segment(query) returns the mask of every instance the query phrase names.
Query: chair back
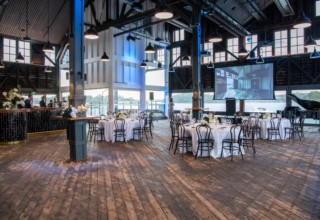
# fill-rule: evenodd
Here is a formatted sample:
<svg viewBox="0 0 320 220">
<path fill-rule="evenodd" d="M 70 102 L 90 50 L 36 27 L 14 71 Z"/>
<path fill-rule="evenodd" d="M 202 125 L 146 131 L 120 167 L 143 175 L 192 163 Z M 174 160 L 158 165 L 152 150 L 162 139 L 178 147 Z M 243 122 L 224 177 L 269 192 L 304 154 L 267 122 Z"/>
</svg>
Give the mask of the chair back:
<svg viewBox="0 0 320 220">
<path fill-rule="evenodd" d="M 115 129 L 120 131 L 120 130 L 124 131 L 125 129 L 125 120 L 123 119 L 115 119 L 114 121 Z"/>
<path fill-rule="evenodd" d="M 176 124 L 178 135 L 179 138 L 183 138 L 186 137 L 185 132 L 185 127 L 182 123 L 178 123 Z"/>
<path fill-rule="evenodd" d="M 203 141 L 209 141 L 207 140 L 211 139 L 211 128 L 209 126 L 203 125 L 198 125 L 196 128 L 197 135 L 198 137 L 198 141 L 202 142 Z"/>
<path fill-rule="evenodd" d="M 302 115 L 299 117 L 298 126 L 301 131 L 303 131 L 304 122 L 306 117 L 305 115 Z"/>
<path fill-rule="evenodd" d="M 279 129 L 280 128 L 281 118 L 275 117 L 273 117 L 273 119 L 272 117 L 270 121 L 271 125 L 271 129 Z"/>
<path fill-rule="evenodd" d="M 171 120 L 170 123 L 171 134 L 173 138 L 175 136 L 177 132 L 176 127 L 176 123 L 175 122 Z"/>
<path fill-rule="evenodd" d="M 241 135 L 242 131 L 241 133 L 242 128 L 241 130 L 241 125 L 233 125 L 230 129 L 230 138 L 233 143 L 235 143 L 239 142 L 239 138 L 240 138 L 242 134 Z"/>
<path fill-rule="evenodd" d="M 146 119 L 142 118 L 139 118 L 139 126 L 138 126 L 141 130 L 144 126 L 144 120 Z"/>
<path fill-rule="evenodd" d="M 241 138 L 248 138 L 252 137 L 253 138 L 252 126 L 248 120 L 244 120 L 242 124 L 241 125 L 241 133 L 240 131 L 241 135 L 240 133 Z"/>
<path fill-rule="evenodd" d="M 290 123 L 290 127 L 292 128 L 295 126 L 296 118 L 296 117 L 293 113 L 289 118 Z"/>
</svg>

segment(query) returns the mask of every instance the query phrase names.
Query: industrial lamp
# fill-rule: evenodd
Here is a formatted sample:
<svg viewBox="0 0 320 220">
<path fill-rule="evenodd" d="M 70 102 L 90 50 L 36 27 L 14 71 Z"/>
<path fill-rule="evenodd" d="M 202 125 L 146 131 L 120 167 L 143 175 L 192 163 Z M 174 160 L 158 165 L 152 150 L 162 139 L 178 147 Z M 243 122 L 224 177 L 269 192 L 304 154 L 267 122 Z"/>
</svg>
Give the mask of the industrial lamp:
<svg viewBox="0 0 320 220">
<path fill-rule="evenodd" d="M 264 63 L 264 59 L 263 58 L 260 54 L 256 60 L 256 64 L 263 64 Z"/>
<path fill-rule="evenodd" d="M 101 61 L 104 62 L 106 62 L 110 60 L 107 54 L 106 53 L 105 51 L 101 57 Z"/>
<path fill-rule="evenodd" d="M 146 47 L 145 52 L 146 53 L 155 53 L 155 49 L 154 48 L 151 44 L 150 42 L 149 45 Z"/>
<path fill-rule="evenodd" d="M 169 19 L 173 17 L 173 13 L 167 9 L 163 6 L 161 6 L 159 10 L 159 12 L 158 10 L 155 14 L 155 17 L 159 19 Z"/>
<path fill-rule="evenodd" d="M 50 42 L 49 38 L 50 34 L 49 30 L 50 31 L 49 15 L 50 10 L 49 5 L 50 1 L 49 3 L 49 0 L 47 2 L 47 11 L 48 9 L 47 14 L 48 14 L 47 21 L 47 35 L 48 37 L 47 42 L 43 48 L 43 51 L 46 52 L 54 52 L 54 49 Z"/>
<path fill-rule="evenodd" d="M 245 56 L 249 53 L 248 52 L 244 47 L 243 45 L 242 45 L 239 51 L 238 55 L 241 56 Z"/>
<path fill-rule="evenodd" d="M 93 26 L 89 26 L 91 27 L 84 33 L 84 37 L 88 39 L 98 39 L 99 37 L 98 33 Z"/>
<path fill-rule="evenodd" d="M 207 66 L 208 69 L 213 69 L 214 68 L 214 64 L 212 62 L 211 60 Z"/>
<path fill-rule="evenodd" d="M 311 22 L 310 18 L 305 15 L 304 11 L 301 11 L 300 15 L 296 21 L 295 22 L 293 28 L 306 28 L 311 26 Z"/>
<path fill-rule="evenodd" d="M 222 37 L 220 33 L 216 32 L 214 32 L 210 37 L 208 40 L 208 41 L 213 43 L 217 43 L 222 41 Z"/>
<path fill-rule="evenodd" d="M 314 47 L 314 51 L 310 54 L 310 58 L 313 59 L 320 58 L 320 54 L 316 49 L 316 47 Z"/>
<path fill-rule="evenodd" d="M 19 52 L 16 58 L 16 62 L 23 62 L 24 61 L 24 57 L 22 56 L 21 52 Z"/>
<path fill-rule="evenodd" d="M 309 48 L 307 49 L 312 48 L 317 46 L 317 44 L 316 42 L 311 35 L 307 38 L 309 39 L 305 42 L 305 48 Z"/>
</svg>

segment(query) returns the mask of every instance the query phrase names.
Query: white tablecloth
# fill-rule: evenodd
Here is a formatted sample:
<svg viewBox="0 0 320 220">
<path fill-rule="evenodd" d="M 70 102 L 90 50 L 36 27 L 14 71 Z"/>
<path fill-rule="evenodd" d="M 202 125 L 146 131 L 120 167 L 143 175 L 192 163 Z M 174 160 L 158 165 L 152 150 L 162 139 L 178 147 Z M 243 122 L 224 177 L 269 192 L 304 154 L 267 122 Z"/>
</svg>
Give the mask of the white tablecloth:
<svg viewBox="0 0 320 220">
<path fill-rule="evenodd" d="M 230 131 L 231 125 L 215 125 L 217 126 L 212 126 L 211 129 L 212 129 L 211 134 L 214 139 L 214 149 L 210 151 L 210 156 L 214 158 L 218 158 L 221 157 L 222 145 L 222 140 L 228 138 L 230 138 Z M 199 124 L 194 124 L 196 125 L 189 125 L 185 126 L 186 134 L 191 136 L 192 140 L 192 148 L 191 150 L 195 156 L 198 146 L 198 138 L 196 130 L 196 126 Z M 223 149 L 222 157 L 227 157 L 231 155 L 229 150 Z M 234 150 L 233 155 L 238 155 L 238 150 Z M 206 151 L 204 151 L 202 155 L 203 156 L 208 156 Z M 245 152 L 242 146 L 241 148 L 243 155 Z M 199 151 L 198 156 L 200 156 L 200 152 Z"/>
<path fill-rule="evenodd" d="M 114 123 L 114 119 L 109 119 L 105 120 L 99 120 L 99 124 L 98 122 L 99 127 L 104 128 L 104 132 L 105 140 L 114 142 L 115 140 L 114 133 L 115 127 Z M 125 140 L 126 142 L 131 139 L 133 139 L 133 128 L 138 127 L 139 125 L 139 120 L 135 119 L 131 119 L 127 118 L 126 120 L 125 118 L 125 130 L 126 136 Z"/>
<path fill-rule="evenodd" d="M 268 131 L 267 129 L 271 127 L 271 119 L 269 118 L 265 118 L 267 119 L 259 119 L 259 125 L 261 128 L 261 138 L 264 139 L 268 139 Z M 285 129 L 286 127 L 290 127 L 290 120 L 286 118 L 281 118 L 280 126 L 279 131 L 280 129 L 280 133 L 281 139 L 285 139 Z M 274 136 L 273 139 L 275 138 Z M 254 120 L 253 118 L 252 120 Z"/>
</svg>

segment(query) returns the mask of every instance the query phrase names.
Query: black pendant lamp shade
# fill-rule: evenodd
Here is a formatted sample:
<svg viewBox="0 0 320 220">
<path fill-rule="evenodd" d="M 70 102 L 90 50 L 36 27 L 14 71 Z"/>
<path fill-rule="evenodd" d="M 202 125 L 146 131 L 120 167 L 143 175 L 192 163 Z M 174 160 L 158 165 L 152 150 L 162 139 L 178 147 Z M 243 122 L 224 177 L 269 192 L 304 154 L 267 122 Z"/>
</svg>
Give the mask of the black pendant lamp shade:
<svg viewBox="0 0 320 220">
<path fill-rule="evenodd" d="M 54 52 L 54 49 L 51 43 L 50 42 L 49 40 L 44 46 L 43 49 L 44 52 Z"/>
<path fill-rule="evenodd" d="M 0 62 L 0 69 L 4 69 L 5 67 L 4 63 L 1 61 Z"/>
<path fill-rule="evenodd" d="M 211 60 L 207 66 L 208 69 L 213 69 L 214 68 L 214 64 L 212 62 Z"/>
<path fill-rule="evenodd" d="M 24 61 L 24 57 L 22 56 L 21 52 L 19 52 L 16 58 L 16 62 L 23 62 Z"/>
<path fill-rule="evenodd" d="M 147 67 L 147 65 L 145 61 L 144 59 L 140 65 L 140 67 L 145 68 Z"/>
<path fill-rule="evenodd" d="M 260 54 L 256 61 L 257 64 L 263 64 L 264 62 L 264 60 Z"/>
<path fill-rule="evenodd" d="M 311 35 L 307 38 L 309 39 L 305 42 L 305 48 L 313 48 L 317 46 L 317 43 L 316 42 Z"/>
<path fill-rule="evenodd" d="M 240 56 L 245 56 L 249 53 L 248 52 L 244 47 L 245 46 L 241 46 L 241 47 L 238 54 Z"/>
<path fill-rule="evenodd" d="M 47 66 L 44 71 L 46 73 L 51 73 L 52 71 L 52 69 L 48 66 Z"/>
<path fill-rule="evenodd" d="M 306 28 L 311 26 L 311 22 L 310 18 L 305 15 L 304 11 L 301 11 L 300 15 L 296 21 L 295 22 L 293 28 Z"/>
<path fill-rule="evenodd" d="M 222 37 L 220 33 L 216 32 L 214 32 L 210 37 L 208 41 L 213 43 L 217 43 L 222 41 Z"/>
<path fill-rule="evenodd" d="M 84 33 L 84 37 L 87 39 L 98 39 L 99 37 L 98 33 L 93 26 L 89 26 L 91 27 Z"/>
<path fill-rule="evenodd" d="M 145 52 L 146 53 L 155 53 L 155 49 L 154 48 L 151 44 L 150 42 L 149 45 L 146 47 Z"/>
<path fill-rule="evenodd" d="M 155 14 L 155 17 L 159 19 L 169 19 L 173 17 L 174 16 L 173 12 L 167 9 L 166 8 L 163 4 L 161 5 L 160 5 L 158 10 Z"/>
<path fill-rule="evenodd" d="M 189 56 L 185 55 L 182 59 L 182 61 L 190 61 L 190 60 Z"/>
<path fill-rule="evenodd" d="M 106 53 L 105 51 L 101 57 L 101 61 L 106 62 L 110 60 L 107 54 Z"/>
<path fill-rule="evenodd" d="M 314 47 L 314 51 L 310 54 L 310 58 L 313 59 L 315 59 L 320 58 L 320 54 L 316 49 L 316 47 Z"/>
</svg>

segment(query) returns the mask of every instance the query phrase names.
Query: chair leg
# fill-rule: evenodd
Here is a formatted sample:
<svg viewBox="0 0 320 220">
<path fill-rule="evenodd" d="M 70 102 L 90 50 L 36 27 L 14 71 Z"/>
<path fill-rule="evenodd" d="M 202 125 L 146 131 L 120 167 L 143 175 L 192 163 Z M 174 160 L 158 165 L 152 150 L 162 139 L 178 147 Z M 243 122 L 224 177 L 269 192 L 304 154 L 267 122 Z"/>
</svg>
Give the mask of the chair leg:
<svg viewBox="0 0 320 220">
<path fill-rule="evenodd" d="M 175 150 L 174 149 L 174 154 L 175 154 L 178 147 L 179 142 L 179 138 L 176 143 Z"/>
</svg>

